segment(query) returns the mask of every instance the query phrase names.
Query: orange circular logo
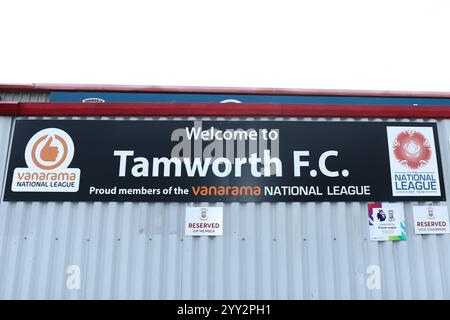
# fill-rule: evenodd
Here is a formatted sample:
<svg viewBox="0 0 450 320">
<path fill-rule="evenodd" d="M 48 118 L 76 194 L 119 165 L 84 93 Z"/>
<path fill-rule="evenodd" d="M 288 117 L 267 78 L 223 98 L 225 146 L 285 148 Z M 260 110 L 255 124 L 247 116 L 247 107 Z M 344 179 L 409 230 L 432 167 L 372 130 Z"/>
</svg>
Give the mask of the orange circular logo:
<svg viewBox="0 0 450 320">
<path fill-rule="evenodd" d="M 63 138 L 56 134 L 55 139 L 59 141 L 63 148 L 63 153 L 59 160 L 56 162 L 59 152 L 59 148 L 56 146 L 52 146 L 53 137 L 51 136 L 47 139 L 48 135 L 44 135 L 35 142 L 32 149 L 32 160 L 35 165 L 39 168 L 45 170 L 51 170 L 56 168 L 60 166 L 64 162 L 67 157 L 68 151 L 67 143 Z M 41 150 L 40 149 L 39 159 L 43 160 L 50 163 L 57 162 L 50 165 L 46 165 L 40 162 L 36 156 L 37 148 L 44 140 L 46 140 L 45 144 Z"/>
<path fill-rule="evenodd" d="M 74 153 L 74 147 L 72 139 L 65 131 L 54 128 L 50 128 L 39 131 L 28 142 L 25 153 L 25 157 L 28 167 L 31 167 L 42 170 L 50 170 L 67 168 L 72 160 Z"/>
</svg>

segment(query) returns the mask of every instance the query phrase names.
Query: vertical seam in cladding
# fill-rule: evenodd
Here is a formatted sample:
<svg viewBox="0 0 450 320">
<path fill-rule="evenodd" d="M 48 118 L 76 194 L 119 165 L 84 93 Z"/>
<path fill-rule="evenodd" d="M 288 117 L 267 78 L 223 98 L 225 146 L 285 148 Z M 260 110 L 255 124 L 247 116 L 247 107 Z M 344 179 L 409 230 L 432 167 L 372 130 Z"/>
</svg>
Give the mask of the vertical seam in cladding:
<svg viewBox="0 0 450 320">
<path fill-rule="evenodd" d="M 23 234 L 25 220 L 23 216 L 25 213 L 23 202 L 22 205 L 18 206 L 16 214 L 18 216 L 20 216 L 19 220 L 17 224 L 18 228 L 18 233 L 16 238 L 17 240 L 17 244 L 15 258 L 16 256 L 16 265 L 14 274 L 12 276 L 12 290 L 13 288 L 12 297 L 14 299 L 18 299 L 19 290 L 17 289 L 19 288 L 18 284 L 20 284 L 23 276 L 23 266 L 26 264 L 22 262 L 23 258 L 23 245 L 24 247 Z"/>
<path fill-rule="evenodd" d="M 439 274 L 438 272 L 439 277 L 440 287 L 440 295 L 439 299 L 444 299 L 445 295 L 445 285 L 446 281 L 445 276 L 444 277 L 442 271 L 444 268 L 445 264 L 443 255 L 446 253 L 440 254 L 439 253 L 440 243 L 439 239 L 441 235 L 435 235 L 436 239 L 436 247 L 437 257 L 439 269 Z"/>
<path fill-rule="evenodd" d="M 259 204 L 255 204 L 255 210 L 257 213 L 256 215 L 258 219 L 255 220 L 255 259 L 256 269 L 254 273 L 255 283 L 255 288 L 256 292 L 255 297 L 257 299 L 262 299 L 262 290 L 261 285 L 262 281 L 258 281 L 262 272 L 262 267 L 260 251 L 261 249 L 261 227 L 262 229 L 261 222 L 261 204 L 257 203 Z"/>
<path fill-rule="evenodd" d="M 5 299 L 7 294 L 5 290 L 6 290 L 6 269 L 8 266 L 7 262 L 11 262 L 7 258 L 8 243 L 8 239 L 10 239 L 8 232 L 12 230 L 9 226 L 12 220 L 7 218 L 11 214 L 9 210 L 2 210 L 1 213 L 4 217 L 4 228 L 2 233 L 0 234 L 2 243 L 1 242 L 0 253 L 2 254 L 2 258 L 0 260 L 0 298 Z M 3 207 L 6 209 L 10 206 L 7 204 Z"/>
<path fill-rule="evenodd" d="M 151 222 L 152 217 L 154 217 L 154 214 L 147 213 L 145 216 L 145 244 L 144 249 L 147 254 L 144 259 L 144 269 L 143 286 L 143 290 L 142 294 L 144 299 L 148 299 L 147 291 L 149 292 L 151 278 L 149 276 L 152 272 L 152 267 L 149 261 L 151 258 L 151 248 L 152 230 L 151 228 L 153 224 Z M 148 211 L 153 212 L 154 204 L 149 204 L 150 207 Z"/>
<path fill-rule="evenodd" d="M 7 147 L 5 151 L 4 158 L 3 174 L 2 185 L 0 195 L 1 197 L 0 202 L 3 202 L 4 196 L 5 191 L 6 193 L 6 187 L 9 163 L 9 156 L 11 151 L 11 147 L 13 135 L 13 131 L 15 126 L 15 121 L 11 118 L 7 118 L 9 123 L 9 128 L 7 128 L 9 132 L 9 136 L 3 138 L 3 139 L 7 139 Z"/>
<path fill-rule="evenodd" d="M 51 236 L 49 242 L 51 252 L 49 253 L 48 264 L 47 270 L 48 276 L 46 284 L 46 295 L 47 299 L 52 299 L 52 295 L 55 291 L 51 289 L 56 282 L 54 278 L 57 276 L 57 270 L 54 269 L 57 267 L 56 259 L 59 247 L 56 239 L 57 237 L 57 230 L 60 223 L 61 216 L 58 212 L 58 208 L 60 205 L 60 203 L 53 202 L 53 205 L 51 206 L 52 210 L 50 211 L 54 217 L 52 220 L 51 227 L 49 228 L 51 232 Z"/>
<path fill-rule="evenodd" d="M 83 255 L 81 256 L 83 267 L 84 265 L 86 270 L 84 273 L 84 280 L 83 282 L 84 286 L 83 298 L 86 299 L 88 298 L 87 281 L 89 279 L 90 271 L 89 257 L 90 253 L 90 248 L 91 234 L 91 230 L 92 213 L 96 203 L 94 201 L 93 206 L 89 206 L 86 210 L 86 215 L 84 221 L 83 220 L 84 228 L 83 232 L 84 238 L 81 240 L 88 243 L 84 245 L 87 247 Z M 87 206 L 86 203 L 83 203 L 83 207 Z"/>
<path fill-rule="evenodd" d="M 63 257 L 65 271 L 66 271 L 68 266 L 73 264 L 73 261 L 68 260 L 70 259 L 70 258 L 73 254 L 74 250 L 73 245 L 74 241 L 72 241 L 73 233 L 74 220 L 74 216 L 75 216 L 72 209 L 71 203 L 68 203 L 67 216 L 67 224 L 65 232 L 66 232 L 66 238 L 64 254 L 64 259 Z M 61 288 L 62 292 L 61 296 L 65 299 L 69 293 L 67 290 L 68 290 L 67 285 L 65 287 Z M 67 274 L 64 282 L 67 284 Z M 81 285 L 83 285 L 82 282 Z"/>
</svg>

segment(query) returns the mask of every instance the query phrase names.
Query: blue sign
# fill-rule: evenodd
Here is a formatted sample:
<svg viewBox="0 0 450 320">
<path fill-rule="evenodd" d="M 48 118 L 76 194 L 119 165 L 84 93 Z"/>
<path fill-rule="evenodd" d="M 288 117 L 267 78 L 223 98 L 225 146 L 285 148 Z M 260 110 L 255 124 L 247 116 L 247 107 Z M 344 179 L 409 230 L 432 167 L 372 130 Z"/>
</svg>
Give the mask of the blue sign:
<svg viewBox="0 0 450 320">
<path fill-rule="evenodd" d="M 203 93 L 167 93 L 145 92 L 83 92 L 61 91 L 55 91 L 50 93 L 50 102 L 201 102 L 212 103 L 216 102 L 245 103 L 274 103 L 297 104 L 355 104 L 359 105 L 363 104 L 372 105 L 433 105 L 450 106 L 450 98 L 436 98 L 380 97 L 349 96 L 287 95 L 255 94 L 237 94 Z"/>
</svg>

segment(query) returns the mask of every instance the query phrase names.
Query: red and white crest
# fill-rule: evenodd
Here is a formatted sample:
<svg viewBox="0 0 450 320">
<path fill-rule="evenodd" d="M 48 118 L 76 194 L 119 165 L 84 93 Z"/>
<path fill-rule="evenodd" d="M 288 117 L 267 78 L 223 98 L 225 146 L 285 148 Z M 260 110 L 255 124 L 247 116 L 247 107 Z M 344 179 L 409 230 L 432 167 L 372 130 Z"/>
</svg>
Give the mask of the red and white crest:
<svg viewBox="0 0 450 320">
<path fill-rule="evenodd" d="M 394 154 L 396 158 L 400 163 L 402 165 L 410 169 L 418 169 L 428 164 L 431 158 L 432 152 L 430 144 L 426 137 L 421 133 L 417 131 L 413 130 L 407 130 L 403 131 L 397 135 L 393 143 L 393 148 Z"/>
</svg>

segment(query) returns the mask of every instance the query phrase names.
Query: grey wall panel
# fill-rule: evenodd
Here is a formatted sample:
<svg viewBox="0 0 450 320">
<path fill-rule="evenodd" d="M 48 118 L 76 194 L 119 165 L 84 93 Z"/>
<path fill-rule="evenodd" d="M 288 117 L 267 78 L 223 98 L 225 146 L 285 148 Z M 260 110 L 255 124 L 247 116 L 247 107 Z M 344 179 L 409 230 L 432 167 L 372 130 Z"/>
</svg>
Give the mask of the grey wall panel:
<svg viewBox="0 0 450 320">
<path fill-rule="evenodd" d="M 24 91 L 20 90 L 9 91 L 1 91 L 0 89 L 0 101 L 10 101 L 33 102 L 48 102 L 49 100 L 50 93 L 48 92 Z"/>
<path fill-rule="evenodd" d="M 281 299 L 450 299 L 450 235 L 414 235 L 412 206 L 428 204 L 423 202 L 405 202 L 408 241 L 370 242 L 367 216 L 367 203 L 204 203 L 200 205 L 218 205 L 224 207 L 224 235 L 220 237 L 183 237 L 185 207 L 200 204 L 186 203 L 84 203 L 6 202 L 0 201 L 0 298 L 7 299 Z M 450 192 L 449 151 L 450 121 L 438 121 L 438 126 L 446 191 Z M 3 193 L 5 167 L 12 123 L 12 118 L 1 117 L 0 122 L 0 179 Z M 65 286 L 68 276 L 66 272 L 68 265 L 78 265 L 81 270 L 81 290 L 70 290 Z M 381 273 L 381 290 L 368 290 L 366 268 L 372 265 L 379 266 Z M 293 121 L 303 120 L 352 121 L 352 119 L 304 119 L 288 118 Z M 380 119 L 359 119 L 358 121 L 383 121 Z M 411 121 L 407 119 L 389 119 L 393 121 Z"/>
</svg>

